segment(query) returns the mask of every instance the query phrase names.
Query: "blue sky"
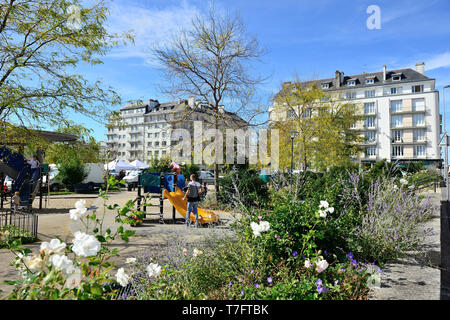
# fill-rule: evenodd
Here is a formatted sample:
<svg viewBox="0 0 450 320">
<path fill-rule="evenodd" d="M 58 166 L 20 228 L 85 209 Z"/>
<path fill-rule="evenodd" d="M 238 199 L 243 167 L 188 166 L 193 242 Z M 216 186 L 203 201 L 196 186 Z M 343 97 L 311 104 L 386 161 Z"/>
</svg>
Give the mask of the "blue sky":
<svg viewBox="0 0 450 320">
<path fill-rule="evenodd" d="M 255 70 L 258 74 L 271 75 L 270 79 L 258 89 L 257 93 L 262 102 L 262 109 L 270 106 L 270 96 L 279 90 L 282 81 L 292 80 L 297 76 L 302 80 L 333 77 L 336 70 L 344 71 L 346 75 L 381 71 L 383 63 L 390 69 L 414 67 L 417 62 L 425 61 L 426 75 L 435 79 L 442 98 L 442 86 L 450 84 L 450 2 L 446 0 L 414 1 L 410 0 L 367 1 L 363 0 L 346 1 L 324 0 L 307 1 L 298 0 L 216 0 L 216 7 L 220 10 L 227 10 L 239 12 L 250 34 L 255 35 L 267 52 Z M 122 97 L 123 101 L 154 98 L 163 101 L 171 100 L 159 91 L 159 86 L 163 80 L 151 61 L 148 51 L 152 44 L 164 42 L 169 34 L 189 25 L 191 17 L 206 11 L 209 2 L 201 0 L 115 0 L 111 6 L 112 14 L 109 21 L 109 27 L 113 32 L 135 31 L 135 45 L 115 49 L 103 58 L 104 64 L 93 68 L 81 67 L 79 71 L 91 80 L 102 80 L 105 85 L 112 86 Z M 381 30 L 368 30 L 366 23 L 370 15 L 366 11 L 370 5 L 378 5 L 381 10 Z M 94 130 L 94 136 L 99 140 L 106 140 L 104 126 L 73 113 L 72 119 Z M 446 105 L 450 108 L 450 92 L 448 88 Z M 447 124 L 449 128 L 450 116 L 447 112 Z"/>
</svg>

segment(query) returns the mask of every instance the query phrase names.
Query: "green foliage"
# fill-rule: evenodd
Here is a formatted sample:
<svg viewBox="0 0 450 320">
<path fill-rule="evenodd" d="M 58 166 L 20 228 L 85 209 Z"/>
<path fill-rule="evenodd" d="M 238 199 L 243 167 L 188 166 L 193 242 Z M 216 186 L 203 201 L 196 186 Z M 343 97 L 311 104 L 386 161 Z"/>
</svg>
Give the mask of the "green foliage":
<svg viewBox="0 0 450 320">
<path fill-rule="evenodd" d="M 221 203 L 230 206 L 236 205 L 237 199 L 242 205 L 250 207 L 264 207 L 267 203 L 269 197 L 268 186 L 259 176 L 258 172 L 255 170 L 241 170 L 239 171 L 232 171 L 228 173 L 222 178 L 219 179 L 219 184 L 220 188 L 217 199 Z"/>
<path fill-rule="evenodd" d="M 72 123 L 68 126 L 62 127 L 57 130 L 57 132 L 74 135 L 79 139 L 75 142 L 70 144 L 62 143 L 53 143 L 49 145 L 45 152 L 45 159 L 46 163 L 61 163 L 68 159 L 76 157 L 78 159 L 83 163 L 96 163 L 103 162 L 100 156 L 100 144 L 91 135 L 92 130 L 84 128 L 82 125 L 76 125 Z"/>
<path fill-rule="evenodd" d="M 0 228 L 0 248 L 4 248 L 9 247 L 9 244 L 16 240 L 18 240 L 22 243 L 31 243 L 37 240 L 37 239 L 32 236 L 31 232 L 13 225 L 5 225 Z"/>
<path fill-rule="evenodd" d="M 60 181 L 68 190 L 73 191 L 74 185 L 80 183 L 87 177 L 88 173 L 85 167 L 82 162 L 78 158 L 74 157 L 75 158 L 67 158 L 58 164 L 58 173 L 56 177 L 56 180 Z"/>
<path fill-rule="evenodd" d="M 150 160 L 149 165 L 150 167 L 144 170 L 144 172 L 170 172 L 171 170 L 170 165 L 171 163 L 170 158 L 166 157 L 160 158 L 154 157 Z"/>
</svg>

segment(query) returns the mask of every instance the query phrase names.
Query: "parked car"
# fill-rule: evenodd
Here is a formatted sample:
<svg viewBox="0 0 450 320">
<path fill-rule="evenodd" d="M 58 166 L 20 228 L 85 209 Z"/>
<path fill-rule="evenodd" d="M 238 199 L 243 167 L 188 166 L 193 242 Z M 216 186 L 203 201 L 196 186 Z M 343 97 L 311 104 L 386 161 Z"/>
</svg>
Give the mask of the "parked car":
<svg viewBox="0 0 450 320">
<path fill-rule="evenodd" d="M 209 184 L 213 184 L 214 182 L 214 173 L 213 173 L 209 171 L 199 171 L 198 174 L 198 180 L 201 184 L 205 183 Z"/>
</svg>

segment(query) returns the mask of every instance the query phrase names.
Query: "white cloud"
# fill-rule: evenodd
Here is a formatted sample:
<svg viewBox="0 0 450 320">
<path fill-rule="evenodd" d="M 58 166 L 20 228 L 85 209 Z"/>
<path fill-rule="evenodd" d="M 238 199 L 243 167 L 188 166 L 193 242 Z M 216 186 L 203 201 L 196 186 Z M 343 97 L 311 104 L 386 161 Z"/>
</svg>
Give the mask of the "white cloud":
<svg viewBox="0 0 450 320">
<path fill-rule="evenodd" d="M 432 57 L 426 61 L 426 69 L 429 70 L 434 70 L 434 69 L 450 67 L 450 52 L 446 52 L 446 53 L 439 54 Z"/>
<path fill-rule="evenodd" d="M 171 34 L 189 26 L 192 20 L 199 12 L 198 8 L 189 4 L 187 1 L 182 1 L 180 5 L 176 6 L 168 6 L 164 8 L 151 8 L 128 4 L 125 0 L 123 3 L 113 5 L 111 9 L 111 15 L 108 22 L 110 31 L 120 34 L 132 30 L 135 43 L 112 50 L 108 57 L 121 58 L 142 58 L 147 64 L 151 64 L 151 60 L 149 54 L 149 49 L 155 44 L 161 44 L 168 40 Z"/>
</svg>

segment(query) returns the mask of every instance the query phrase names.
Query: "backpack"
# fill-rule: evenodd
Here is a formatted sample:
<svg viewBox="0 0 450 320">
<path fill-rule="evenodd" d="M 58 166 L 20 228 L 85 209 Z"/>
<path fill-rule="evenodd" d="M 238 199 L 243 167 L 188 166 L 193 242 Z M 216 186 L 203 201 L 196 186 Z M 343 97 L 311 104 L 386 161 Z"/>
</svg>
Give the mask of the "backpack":
<svg viewBox="0 0 450 320">
<path fill-rule="evenodd" d="M 188 201 L 191 202 L 197 202 L 200 200 L 199 197 L 199 188 L 196 184 L 190 183 L 188 186 L 189 190 Z"/>
</svg>

